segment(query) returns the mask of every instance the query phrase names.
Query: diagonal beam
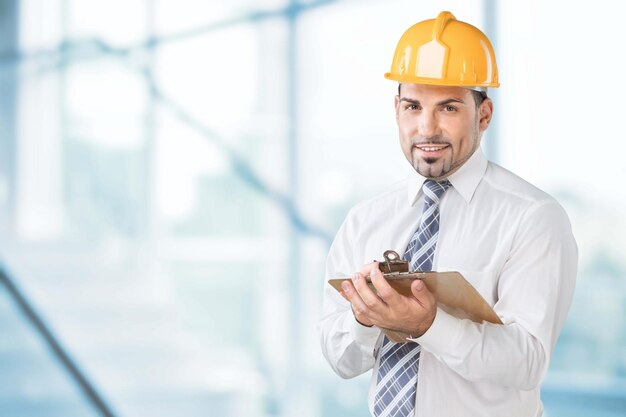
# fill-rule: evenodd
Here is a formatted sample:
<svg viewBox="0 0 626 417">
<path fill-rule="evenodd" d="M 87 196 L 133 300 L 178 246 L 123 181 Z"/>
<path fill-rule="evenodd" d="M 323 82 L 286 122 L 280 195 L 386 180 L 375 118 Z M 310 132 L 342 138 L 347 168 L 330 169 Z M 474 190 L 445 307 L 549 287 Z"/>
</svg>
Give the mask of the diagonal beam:
<svg viewBox="0 0 626 417">
<path fill-rule="evenodd" d="M 265 11 L 261 10 L 253 11 L 243 15 L 211 23 L 194 28 L 170 34 L 148 38 L 144 41 L 134 45 L 116 48 L 112 47 L 105 42 L 97 38 L 86 39 L 81 41 L 64 41 L 57 48 L 38 50 L 25 53 L 18 50 L 5 51 L 0 53 L 0 65 L 15 64 L 21 61 L 45 60 L 49 59 L 54 60 L 77 51 L 92 51 L 82 56 L 81 59 L 92 59 L 100 56 L 102 52 L 122 56 L 141 51 L 155 48 L 170 43 L 183 41 L 217 31 L 239 25 L 260 23 L 270 19 L 296 17 L 311 10 L 334 4 L 338 0 L 317 0 L 307 4 L 291 3 L 283 8 Z"/>
</svg>

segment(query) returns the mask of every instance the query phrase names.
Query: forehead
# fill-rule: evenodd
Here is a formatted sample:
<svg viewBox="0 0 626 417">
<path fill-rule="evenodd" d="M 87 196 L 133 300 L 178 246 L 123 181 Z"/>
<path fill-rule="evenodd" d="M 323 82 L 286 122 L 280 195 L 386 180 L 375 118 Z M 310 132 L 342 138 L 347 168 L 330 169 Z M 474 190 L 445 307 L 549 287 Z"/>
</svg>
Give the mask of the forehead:
<svg viewBox="0 0 626 417">
<path fill-rule="evenodd" d="M 452 98 L 465 101 L 466 102 L 470 99 L 472 99 L 470 90 L 462 87 L 450 86 L 438 86 L 419 84 L 402 83 L 400 91 L 400 97 L 408 98 L 422 101 L 447 99 Z"/>
</svg>

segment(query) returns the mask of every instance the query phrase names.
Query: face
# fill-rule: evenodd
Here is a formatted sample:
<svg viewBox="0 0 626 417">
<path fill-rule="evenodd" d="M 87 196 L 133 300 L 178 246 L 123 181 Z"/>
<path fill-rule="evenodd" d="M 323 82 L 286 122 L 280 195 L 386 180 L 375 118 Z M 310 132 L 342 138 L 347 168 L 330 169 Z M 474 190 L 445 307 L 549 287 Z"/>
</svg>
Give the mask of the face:
<svg viewBox="0 0 626 417">
<path fill-rule="evenodd" d="M 470 90 L 460 87 L 434 86 L 403 83 L 399 94 L 395 99 L 396 116 L 402 150 L 407 159 L 418 173 L 425 177 L 437 180 L 447 177 L 463 165 L 479 146 L 483 131 L 487 128 L 491 119 L 493 104 L 490 99 L 485 99 L 477 109 L 475 100 Z"/>
</svg>

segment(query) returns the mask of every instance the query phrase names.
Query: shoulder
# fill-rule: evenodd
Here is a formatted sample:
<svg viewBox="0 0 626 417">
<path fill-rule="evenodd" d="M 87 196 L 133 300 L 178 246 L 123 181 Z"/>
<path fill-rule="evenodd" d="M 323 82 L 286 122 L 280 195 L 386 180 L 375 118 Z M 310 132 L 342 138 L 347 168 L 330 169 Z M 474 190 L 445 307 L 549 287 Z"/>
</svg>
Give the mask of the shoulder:
<svg viewBox="0 0 626 417">
<path fill-rule="evenodd" d="M 508 170 L 490 161 L 481 185 L 484 196 L 493 202 L 493 206 L 499 211 L 515 215 L 520 223 L 530 222 L 537 226 L 542 225 L 547 228 L 556 227 L 565 227 L 569 229 L 571 226 L 566 212 L 557 200 L 549 194 Z"/>
<path fill-rule="evenodd" d="M 406 204 L 408 197 L 408 179 L 404 179 L 391 184 L 385 191 L 364 200 L 354 205 L 347 214 L 346 221 L 359 221 L 391 213 L 400 204 Z"/>
<path fill-rule="evenodd" d="M 511 210 L 516 209 L 522 212 L 529 214 L 536 211 L 545 212 L 545 211 L 559 213 L 566 216 L 564 211 L 556 199 L 549 194 L 510 171 L 493 162 L 489 162 L 486 172 L 480 186 L 482 189 L 481 191 L 497 205 Z"/>
<path fill-rule="evenodd" d="M 519 204 L 540 204 L 552 202 L 557 202 L 554 198 L 544 191 L 508 170 L 493 162 L 489 162 L 483 180 L 483 184 L 489 193 L 499 196 L 504 201 L 510 201 Z"/>
</svg>

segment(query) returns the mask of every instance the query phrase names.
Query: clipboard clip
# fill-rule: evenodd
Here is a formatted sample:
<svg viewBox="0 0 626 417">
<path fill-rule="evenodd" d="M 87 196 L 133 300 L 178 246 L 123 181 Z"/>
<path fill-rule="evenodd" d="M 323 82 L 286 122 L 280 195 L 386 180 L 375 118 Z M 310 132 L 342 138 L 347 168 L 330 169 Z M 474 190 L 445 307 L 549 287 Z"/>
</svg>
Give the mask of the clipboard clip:
<svg viewBox="0 0 626 417">
<path fill-rule="evenodd" d="M 409 263 L 401 258 L 398 253 L 392 250 L 386 250 L 383 255 L 385 260 L 379 263 L 379 268 L 383 274 L 400 273 L 409 273 Z"/>
<path fill-rule="evenodd" d="M 380 262 L 379 263 L 379 268 L 385 278 L 389 280 L 410 279 L 422 279 L 426 274 L 422 271 L 411 272 L 409 269 L 409 262 L 402 259 L 397 252 L 390 250 L 386 250 L 383 255 L 385 260 Z M 367 277 L 367 282 L 371 282 L 371 278 Z"/>
</svg>

